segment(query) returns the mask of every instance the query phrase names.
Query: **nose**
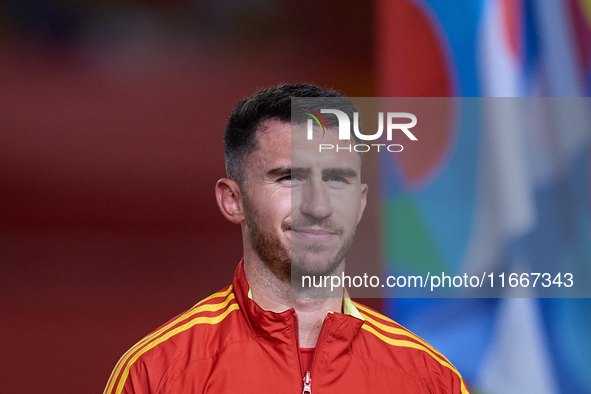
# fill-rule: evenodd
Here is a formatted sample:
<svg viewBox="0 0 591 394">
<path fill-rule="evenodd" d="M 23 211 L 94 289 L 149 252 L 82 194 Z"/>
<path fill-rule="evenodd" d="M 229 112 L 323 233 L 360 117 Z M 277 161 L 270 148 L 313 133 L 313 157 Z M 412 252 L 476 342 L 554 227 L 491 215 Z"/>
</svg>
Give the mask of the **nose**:
<svg viewBox="0 0 591 394">
<path fill-rule="evenodd" d="M 315 180 L 307 183 L 304 187 L 302 197 L 301 210 L 302 214 L 311 216 L 317 219 L 323 219 L 329 217 L 334 212 L 331 204 L 329 192 L 326 188 L 326 186 L 322 180 Z"/>
</svg>

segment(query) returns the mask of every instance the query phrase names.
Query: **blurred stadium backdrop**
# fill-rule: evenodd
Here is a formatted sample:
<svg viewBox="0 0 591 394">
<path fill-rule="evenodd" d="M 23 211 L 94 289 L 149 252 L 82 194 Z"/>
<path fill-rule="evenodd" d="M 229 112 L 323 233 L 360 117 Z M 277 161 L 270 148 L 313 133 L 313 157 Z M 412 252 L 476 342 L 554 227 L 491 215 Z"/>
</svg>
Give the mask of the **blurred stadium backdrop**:
<svg viewBox="0 0 591 394">
<path fill-rule="evenodd" d="M 339 1 L 207 0 L 7 0 L 0 4 L 0 360 L 3 392 L 101 392 L 116 361 L 135 341 L 202 298 L 228 284 L 241 253 L 239 228 L 223 221 L 213 197 L 214 182 L 224 175 L 221 133 L 230 110 L 243 97 L 260 88 L 283 82 L 310 82 L 339 89 L 349 96 L 449 97 L 587 97 L 591 92 L 591 0 L 376 0 L 372 2 Z M 379 216 L 395 218 L 395 224 L 414 229 L 396 248 L 388 248 L 388 231 L 380 250 L 385 274 L 400 268 L 457 270 L 476 261 L 486 267 L 506 270 L 531 264 L 591 266 L 591 130 L 574 134 L 551 122 L 555 108 L 544 108 L 544 125 L 503 135 L 504 150 L 497 136 L 454 132 L 413 176 L 403 176 L 405 163 L 380 159 L 380 194 L 374 196 Z M 506 298 L 502 299 L 387 299 L 367 301 L 429 341 L 458 367 L 474 393 L 591 394 L 591 303 L 589 299 Z"/>
</svg>

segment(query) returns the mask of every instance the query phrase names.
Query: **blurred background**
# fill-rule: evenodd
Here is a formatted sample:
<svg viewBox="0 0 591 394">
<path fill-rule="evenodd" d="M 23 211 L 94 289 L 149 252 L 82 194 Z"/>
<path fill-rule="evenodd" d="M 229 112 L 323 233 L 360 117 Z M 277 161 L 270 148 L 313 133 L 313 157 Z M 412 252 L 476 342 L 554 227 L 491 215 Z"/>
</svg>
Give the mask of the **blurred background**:
<svg viewBox="0 0 591 394">
<path fill-rule="evenodd" d="M 282 82 L 310 82 L 340 90 L 349 96 L 538 96 L 581 97 L 591 93 L 591 2 L 587 0 L 376 0 L 372 2 L 237 0 L 226 1 L 152 0 L 94 1 L 84 0 L 4 0 L 0 5 L 0 366 L 3 392 L 101 392 L 116 361 L 131 345 L 164 322 L 229 283 L 241 255 L 240 231 L 220 216 L 212 193 L 215 182 L 223 176 L 222 132 L 227 116 L 240 99 L 259 89 Z M 489 266 L 506 267 L 516 262 L 550 259 L 559 262 L 591 263 L 590 133 L 575 136 L 553 128 L 537 128 L 510 141 L 512 155 L 507 168 L 504 155 L 495 156 L 493 136 L 466 133 L 450 136 L 414 178 L 385 177 L 375 207 L 378 217 L 400 217 L 399 223 L 417 229 L 406 250 L 388 248 L 388 231 L 382 246 L 384 273 L 397 265 L 430 262 L 457 267 L 483 257 Z M 414 300 L 387 299 L 369 302 L 432 343 L 458 367 L 474 393 L 591 393 L 591 304 L 588 299 Z M 382 174 L 390 174 L 392 163 L 379 163 Z M 451 206 L 452 217 L 434 214 Z"/>
</svg>

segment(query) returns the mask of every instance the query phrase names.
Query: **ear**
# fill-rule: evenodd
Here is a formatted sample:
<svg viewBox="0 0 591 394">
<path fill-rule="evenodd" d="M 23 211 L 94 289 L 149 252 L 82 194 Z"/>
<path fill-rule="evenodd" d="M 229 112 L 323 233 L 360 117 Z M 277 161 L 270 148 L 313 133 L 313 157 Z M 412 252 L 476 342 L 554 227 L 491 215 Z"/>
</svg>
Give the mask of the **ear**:
<svg viewBox="0 0 591 394">
<path fill-rule="evenodd" d="M 219 209 L 226 219 L 234 223 L 238 224 L 244 221 L 244 213 L 240 188 L 236 182 L 227 178 L 223 178 L 218 180 L 215 187 L 216 198 Z"/>
<path fill-rule="evenodd" d="M 357 222 L 358 224 L 361 219 L 365 208 L 366 207 L 367 199 L 368 185 L 366 184 L 361 184 L 361 203 Z"/>
</svg>

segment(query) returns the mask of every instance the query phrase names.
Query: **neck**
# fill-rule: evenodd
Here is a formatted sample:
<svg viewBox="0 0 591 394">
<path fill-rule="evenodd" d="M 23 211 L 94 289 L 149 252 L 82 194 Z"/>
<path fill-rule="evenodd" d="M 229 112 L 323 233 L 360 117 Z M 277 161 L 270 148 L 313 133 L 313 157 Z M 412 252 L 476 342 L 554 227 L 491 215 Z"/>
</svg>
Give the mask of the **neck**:
<svg viewBox="0 0 591 394">
<path fill-rule="evenodd" d="M 342 312 L 342 289 L 335 290 L 338 297 L 328 297 L 324 294 L 307 293 L 296 297 L 292 297 L 292 287 L 290 281 L 281 280 L 268 270 L 264 263 L 257 258 L 249 259 L 245 254 L 244 264 L 245 274 L 251 288 L 253 300 L 263 309 L 278 312 L 293 308 L 297 312 L 300 347 L 307 348 L 315 347 L 324 319 L 328 312 Z M 340 276 L 342 268 L 333 274 Z M 343 261 L 340 267 L 345 267 Z"/>
</svg>

